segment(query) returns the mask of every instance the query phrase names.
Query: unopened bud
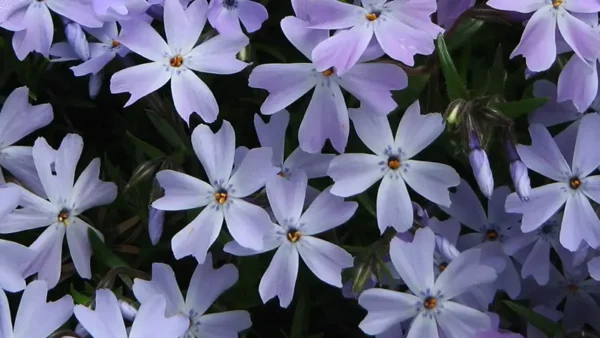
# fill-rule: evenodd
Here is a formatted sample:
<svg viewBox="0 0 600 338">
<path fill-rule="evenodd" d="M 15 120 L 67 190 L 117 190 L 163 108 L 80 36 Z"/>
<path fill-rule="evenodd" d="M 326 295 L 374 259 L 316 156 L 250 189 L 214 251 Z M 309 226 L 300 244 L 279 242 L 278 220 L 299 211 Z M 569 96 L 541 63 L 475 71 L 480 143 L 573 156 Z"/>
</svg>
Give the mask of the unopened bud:
<svg viewBox="0 0 600 338">
<path fill-rule="evenodd" d="M 65 34 L 68 42 L 71 47 L 80 59 L 86 61 L 91 57 L 89 46 L 85 33 L 80 25 L 74 22 L 69 22 L 65 27 Z"/>
<path fill-rule="evenodd" d="M 494 187 L 494 180 L 487 154 L 481 147 L 479 140 L 476 134 L 472 131 L 469 141 L 470 152 L 469 155 L 469 160 L 475 177 L 481 192 L 488 198 L 491 198 Z"/>
<path fill-rule="evenodd" d="M 524 202 L 529 200 L 529 196 L 531 189 L 530 180 L 528 174 L 528 169 L 522 161 L 518 160 L 510 163 L 510 172 L 511 176 L 516 192 L 521 199 Z"/>
<path fill-rule="evenodd" d="M 135 319 L 138 310 L 133 306 L 129 303 L 123 300 L 119 299 L 119 305 L 123 318 L 129 321 L 133 321 Z"/>
<path fill-rule="evenodd" d="M 459 123 L 460 121 L 461 113 L 462 111 L 465 107 L 467 103 L 465 100 L 459 99 L 450 103 L 447 108 L 445 113 L 446 121 L 449 125 L 455 125 Z"/>
<path fill-rule="evenodd" d="M 149 215 L 148 228 L 150 239 L 153 245 L 156 245 L 160 239 L 162 235 L 164 224 L 165 211 L 157 209 L 150 207 Z"/>
<path fill-rule="evenodd" d="M 447 261 L 451 261 L 457 257 L 460 253 L 454 245 L 452 245 L 445 237 L 435 234 L 435 250 L 441 255 L 443 259 Z"/>
</svg>

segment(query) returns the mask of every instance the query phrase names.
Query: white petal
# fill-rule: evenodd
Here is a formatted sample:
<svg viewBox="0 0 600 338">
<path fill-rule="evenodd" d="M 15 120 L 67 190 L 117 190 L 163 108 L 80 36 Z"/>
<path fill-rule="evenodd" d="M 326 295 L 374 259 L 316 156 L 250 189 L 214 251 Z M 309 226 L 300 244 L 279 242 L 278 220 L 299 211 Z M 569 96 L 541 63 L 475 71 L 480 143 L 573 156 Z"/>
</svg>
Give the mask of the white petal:
<svg viewBox="0 0 600 338">
<path fill-rule="evenodd" d="M 413 160 L 404 161 L 405 170 L 400 167 L 400 172 L 403 178 L 411 188 L 424 197 L 435 203 L 446 206 L 451 205 L 449 188 L 460 185 L 460 177 L 453 168 L 447 165 L 438 163 L 417 161 Z"/>
<path fill-rule="evenodd" d="M 184 308 L 184 301 L 183 296 L 178 286 L 176 278 L 173 270 L 169 265 L 161 263 L 152 263 L 152 277 L 150 281 L 137 278 L 134 281 L 133 287 L 132 289 L 137 300 L 142 304 L 148 303 L 155 297 L 159 295 L 165 298 L 166 302 L 166 309 L 165 314 L 169 317 L 181 312 Z M 190 292 L 192 289 L 190 286 Z"/>
<path fill-rule="evenodd" d="M 272 260 L 262 278 L 259 285 L 259 293 L 264 304 L 273 297 L 279 297 L 280 306 L 284 308 L 288 307 L 292 300 L 294 293 L 295 284 L 298 272 L 299 262 L 299 258 L 298 253 L 294 245 L 290 244 L 283 244 L 276 252 Z"/>
<path fill-rule="evenodd" d="M 304 236 L 297 242 L 297 248 L 300 255 L 305 263 L 314 274 L 325 283 L 342 288 L 341 274 L 342 270 L 353 266 L 353 257 L 347 252 L 338 246 L 312 236 Z"/>
<path fill-rule="evenodd" d="M 408 107 L 402 118 L 395 137 L 395 145 L 401 149 L 403 153 L 407 158 L 411 158 L 420 152 L 435 140 L 442 133 L 445 128 L 444 120 L 440 113 L 436 113 L 421 115 L 420 110 L 419 102 L 415 101 L 412 105 Z"/>
</svg>

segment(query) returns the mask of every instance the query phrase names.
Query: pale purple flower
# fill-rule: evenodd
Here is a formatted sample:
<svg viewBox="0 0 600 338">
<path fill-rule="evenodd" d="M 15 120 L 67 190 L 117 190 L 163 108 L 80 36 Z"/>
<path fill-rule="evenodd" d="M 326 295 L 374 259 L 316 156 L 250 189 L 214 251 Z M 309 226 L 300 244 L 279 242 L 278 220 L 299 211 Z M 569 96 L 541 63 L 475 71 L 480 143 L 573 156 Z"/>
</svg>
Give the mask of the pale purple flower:
<svg viewBox="0 0 600 338">
<path fill-rule="evenodd" d="M 268 148 L 257 148 L 249 150 L 238 167 L 233 170 L 235 147 L 235 134 L 230 122 L 224 121 L 220 130 L 215 135 L 207 125 L 200 125 L 192 132 L 192 145 L 209 179 L 208 183 L 186 174 L 170 170 L 159 171 L 156 178 L 165 191 L 165 196 L 153 202 L 151 207 L 161 210 L 184 210 L 205 207 L 194 220 L 174 236 L 171 242 L 174 257 L 178 259 L 192 254 L 200 263 L 204 262 L 208 250 L 219 234 L 224 220 L 232 237 L 241 245 L 257 250 L 263 249 L 263 235 L 270 230 L 270 220 L 266 210 L 243 199 L 264 186 L 267 180 L 278 173 L 279 169 L 272 165 L 272 150 Z"/>
<path fill-rule="evenodd" d="M 263 23 L 268 17 L 268 13 L 265 7 L 257 1 L 247 0 L 211 0 L 208 9 L 208 19 L 211 25 L 221 34 L 228 37 L 236 37 L 244 34 L 240 25 L 240 20 L 247 32 L 251 33 L 259 30 Z"/>
<path fill-rule="evenodd" d="M 476 247 L 483 247 L 492 244 L 498 245 L 498 251 L 491 248 L 487 253 L 494 255 L 504 262 L 505 269 L 498 271 L 498 278 L 496 282 L 496 288 L 506 291 L 511 298 L 515 299 L 521 291 L 520 277 L 511 259 L 503 252 L 502 248 L 510 235 L 509 229 L 519 226 L 520 215 L 507 213 L 504 209 L 505 201 L 511 190 L 506 186 L 499 187 L 494 190 L 488 202 L 487 215 L 473 190 L 464 179 L 454 193 L 450 194 L 451 203 L 449 207 L 440 206 L 443 210 L 454 218 L 474 231 L 460 236 L 457 244 L 458 250 L 464 250 Z"/>
<path fill-rule="evenodd" d="M 333 67 L 339 75 L 343 75 L 356 64 L 367 48 L 370 42 L 374 38 L 385 52 L 389 56 L 410 66 L 414 65 L 414 54 L 430 55 L 434 50 L 434 39 L 444 30 L 431 22 L 430 15 L 436 11 L 436 0 L 412 1 L 396 0 L 388 2 L 384 0 L 362 0 L 362 7 L 334 0 L 322 0 L 311 3 L 309 9 L 312 24 L 310 28 L 323 29 L 349 30 L 340 31 L 317 46 L 312 52 L 312 60 L 316 65 L 318 71 L 324 71 Z"/>
<path fill-rule="evenodd" d="M 31 105 L 29 102 L 29 91 L 27 87 L 19 87 L 12 91 L 5 101 L 0 112 L 0 166 L 8 171 L 17 178 L 17 180 L 40 196 L 45 196 L 45 192 L 35 167 L 32 155 L 32 148 L 27 146 L 14 146 L 15 143 L 36 130 L 48 125 L 53 119 L 53 110 L 50 104 Z M 5 183 L 4 177 L 0 172 L 0 183 Z"/>
<path fill-rule="evenodd" d="M 278 177 L 267 182 L 267 192 L 270 205 L 278 224 L 271 223 L 270 232 L 265 235 L 265 244 L 263 250 L 252 250 L 244 248 L 235 242 L 227 243 L 224 248 L 226 252 L 240 256 L 252 255 L 276 249 L 277 250 L 259 285 L 259 293 L 264 303 L 277 296 L 281 307 L 287 308 L 292 301 L 299 265 L 299 256 L 316 276 L 325 283 L 342 288 L 341 271 L 345 268 L 352 267 L 354 258 L 347 252 L 338 246 L 313 236 L 334 228 L 348 221 L 355 212 L 358 206 L 357 202 L 345 202 L 342 198 L 332 195 L 327 188 L 318 196 L 303 213 L 303 209 L 307 183 L 307 178 L 305 172 L 299 171 L 288 180 Z"/>
<path fill-rule="evenodd" d="M 473 337 L 476 333 L 491 328 L 491 321 L 487 315 L 479 311 L 452 301 L 452 299 L 468 291 L 475 286 L 492 282 L 497 277 L 494 268 L 479 264 L 481 250 L 470 250 L 457 256 L 444 270 L 437 279 L 434 279 L 433 256 L 435 245 L 435 236 L 429 228 L 418 229 L 412 243 L 407 243 L 395 237 L 390 244 L 390 255 L 395 268 L 410 289 L 411 294 L 382 289 L 372 289 L 364 291 L 359 298 L 359 304 L 367 310 L 368 314 L 359 326 L 365 333 L 372 335 L 382 333 L 398 323 L 413 318 L 408 337 L 422 337 L 439 338 L 438 325 L 446 337 Z"/>
<path fill-rule="evenodd" d="M 146 13 L 150 5 L 146 0 L 91 0 L 93 9 L 97 16 L 104 21 L 124 21 L 138 18 Z"/>
<path fill-rule="evenodd" d="M 45 281 L 36 280 L 27 285 L 21 299 L 13 327 L 10 310 L 9 302 L 4 291 L 0 290 L 0 337 L 7 338 L 29 338 L 48 337 L 68 320 L 72 316 L 74 305 L 71 295 L 66 295 L 54 302 L 47 302 L 48 285 Z"/>
<path fill-rule="evenodd" d="M 151 242 L 154 246 L 158 243 L 162 235 L 164 226 L 165 211 L 156 209 L 150 206 L 149 211 L 148 230 Z"/>
<path fill-rule="evenodd" d="M 348 111 L 341 88 L 349 92 L 377 114 L 387 114 L 397 107 L 390 91 L 404 89 L 408 83 L 406 74 L 399 66 L 387 63 L 359 63 L 340 77 L 335 69 L 319 71 L 313 63 L 300 63 L 296 64 L 267 64 L 256 67 L 250 75 L 249 87 L 267 89 L 270 94 L 261 107 L 261 113 L 269 115 L 279 112 L 294 102 L 313 88 L 315 89 L 298 132 L 300 147 L 308 153 L 319 153 L 328 138 L 339 153 L 344 152 L 348 140 L 349 128 Z M 285 17 L 281 23 L 282 30 L 290 42 L 310 60 L 313 48 L 328 37 L 328 32 L 323 30 L 310 30 L 306 21 L 293 17 Z M 378 52 L 374 49 L 360 61 L 370 61 L 379 56 Z"/>
<path fill-rule="evenodd" d="M 75 182 L 75 170 L 83 149 L 83 139 L 78 135 L 68 133 L 57 150 L 50 147 L 44 138 L 37 138 L 32 150 L 33 160 L 48 200 L 38 196 L 21 187 L 20 208 L 13 211 L 0 221 L 0 233 L 13 233 L 36 228 L 47 227 L 44 231 L 29 247 L 35 251 L 35 258 L 28 267 L 26 275 L 37 273 L 39 279 L 46 280 L 52 289 L 59 281 L 62 258 L 62 244 L 65 234 L 73 262 L 78 273 L 82 278 L 91 279 L 90 259 L 92 252 L 87 230 L 92 229 L 102 239 L 102 234 L 77 216 L 91 208 L 112 203 L 117 195 L 117 187 L 114 183 L 101 181 L 99 177 L 100 171 L 100 158 L 93 159 Z"/>
<path fill-rule="evenodd" d="M 434 141 L 444 131 L 445 123 L 440 113 L 421 115 L 418 101 L 416 101 L 405 111 L 394 139 L 387 117 L 368 113 L 360 109 L 350 111 L 354 126 L 359 137 L 363 142 L 375 155 L 367 154 L 342 154 L 333 159 L 327 173 L 335 182 L 330 191 L 335 195 L 347 197 L 361 193 L 381 179 L 377 197 L 377 223 L 382 234 L 389 225 L 399 232 L 407 231 L 413 224 L 413 208 L 406 184 L 423 197 L 435 203 L 448 206 L 451 202 L 448 188 L 460 185 L 460 178 L 454 169 L 444 164 L 414 160 L 413 157 Z"/>
<path fill-rule="evenodd" d="M 581 14 L 594 14 L 600 12 L 600 2 L 585 0 L 488 0 L 487 5 L 500 10 L 513 11 L 521 13 L 529 13 L 534 12 L 527 24 L 520 42 L 512 53 L 511 58 L 517 55 L 524 55 L 528 68 L 533 71 L 543 71 L 549 69 L 555 61 L 557 53 L 556 33 L 558 32 L 561 36 L 579 57 L 589 63 L 594 62 L 600 55 L 600 35 L 592 28 L 579 18 Z"/>
<path fill-rule="evenodd" d="M 523 338 L 523 336 L 519 334 L 505 331 L 499 328 L 500 320 L 498 315 L 491 312 L 487 314 L 491 321 L 491 329 L 487 331 L 481 332 L 476 335 L 475 338 Z"/>
<path fill-rule="evenodd" d="M 13 48 L 18 59 L 23 60 L 31 52 L 35 51 L 48 58 L 54 34 L 54 28 L 50 10 L 58 14 L 87 27 L 101 27 L 103 23 L 95 15 L 90 4 L 80 0 L 47 0 L 43 1 L 35 0 L 17 0 L 9 2 L 5 7 L 4 0 L 0 7 L 0 27 L 10 30 L 15 32 L 13 36 Z"/>
<path fill-rule="evenodd" d="M 187 317 L 190 324 L 189 329 L 179 337 L 184 338 L 193 338 L 197 337 L 208 338 L 237 337 L 239 332 L 247 329 L 252 325 L 249 312 L 240 310 L 215 313 L 206 313 L 218 297 L 238 281 L 238 270 L 231 263 L 214 270 L 212 256 L 209 252 L 204 263 L 197 266 L 193 273 L 187 291 L 185 300 L 178 286 L 174 271 L 169 265 L 158 263 L 152 264 L 152 279 L 148 281 L 135 278 L 133 286 L 133 292 L 142 306 L 151 302 L 157 295 L 162 296 L 166 299 L 166 308 L 163 315 L 170 317 L 177 315 Z"/>
<path fill-rule="evenodd" d="M 80 24 L 71 21 L 66 23 L 65 28 L 65 35 L 68 43 L 71 47 L 77 57 L 82 60 L 87 60 L 91 57 L 90 50 L 90 46 L 87 40 L 86 34 Z M 66 19 L 62 21 L 66 21 Z"/>
<path fill-rule="evenodd" d="M 74 311 L 75 316 L 90 335 L 95 338 L 146 338 L 150 337 L 173 338 L 179 337 L 186 332 L 189 326 L 189 320 L 185 316 L 177 315 L 169 317 L 165 317 L 165 309 L 168 303 L 162 295 L 156 295 L 142 304 L 139 309 L 129 333 L 125 326 L 117 298 L 110 289 L 97 289 L 95 299 L 95 311 L 83 305 L 76 305 Z"/>
<path fill-rule="evenodd" d="M 437 0 L 437 24 L 448 29 L 454 25 L 456 20 L 459 18 L 461 14 L 470 8 L 475 4 L 475 0 Z"/>
<path fill-rule="evenodd" d="M 490 167 L 490 163 L 487 154 L 485 150 L 481 148 L 480 142 L 475 132 L 471 132 L 469 139 L 469 146 L 470 150 L 469 155 L 469 161 L 473 172 L 481 192 L 489 199 L 491 196 L 494 189 L 494 178 Z"/>
<path fill-rule="evenodd" d="M 513 184 L 515 188 L 516 192 L 523 201 L 527 201 L 531 190 L 531 186 L 527 168 L 523 162 L 519 158 L 514 141 L 510 137 L 505 137 L 504 142 L 506 155 L 510 163 L 510 174 Z"/>
<path fill-rule="evenodd" d="M 600 281 L 600 257 L 595 257 L 588 261 L 587 265 L 589 273 L 590 273 L 590 277 L 598 281 Z"/>
<path fill-rule="evenodd" d="M 112 93 L 122 93 L 127 92 L 132 95 L 125 106 L 129 106 L 141 98 L 163 87 L 167 82 L 171 81 L 171 91 L 175 107 L 179 115 L 188 123 L 191 114 L 196 112 L 208 123 L 215 121 L 219 108 L 214 96 L 208 87 L 193 71 L 215 74 L 234 74 L 245 68 L 247 64 L 237 59 L 236 54 L 248 44 L 248 38 L 241 36 L 234 39 L 227 39 L 219 34 L 195 47 L 206 21 L 207 0 L 194 0 L 185 12 L 179 0 L 166 0 L 164 10 L 164 24 L 168 43 L 147 23 L 141 20 L 132 20 L 121 22 L 122 31 L 118 41 L 126 47 L 153 62 L 127 68 L 112 75 L 110 87 Z"/>
<path fill-rule="evenodd" d="M 555 141 L 546 128 L 538 124 L 534 124 L 529 127 L 532 142 L 531 146 L 519 145 L 517 149 L 522 161 L 531 169 L 557 182 L 532 189 L 529 201 L 523 202 L 516 193 L 509 195 L 506 201 L 506 212 L 523 214 L 521 229 L 526 233 L 536 230 L 565 204 L 560 234 L 560 243 L 566 248 L 574 252 L 580 247 L 580 243 L 584 241 L 593 248 L 600 246 L 600 221 L 590 203 L 589 198 L 600 203 L 600 176 L 589 176 L 600 164 L 600 152 L 594 151 L 593 147 L 600 143 L 600 115 L 594 113 L 583 116 L 579 125 L 573 158 L 571 167 L 561 153 Z"/>
<path fill-rule="evenodd" d="M 10 292 L 18 292 L 22 290 L 26 287 L 25 277 L 23 273 L 27 266 L 35 256 L 35 252 L 29 248 L 18 243 L 0 239 L 0 268 L 2 272 L 0 275 L 0 289 Z M 3 202 L 2 209 L 3 214 L 7 210 L 9 205 L 14 209 L 18 200 L 18 189 L 11 187 L 2 187 L 0 190 L 0 197 Z M 9 190 L 16 192 L 16 196 L 6 196 Z"/>
</svg>

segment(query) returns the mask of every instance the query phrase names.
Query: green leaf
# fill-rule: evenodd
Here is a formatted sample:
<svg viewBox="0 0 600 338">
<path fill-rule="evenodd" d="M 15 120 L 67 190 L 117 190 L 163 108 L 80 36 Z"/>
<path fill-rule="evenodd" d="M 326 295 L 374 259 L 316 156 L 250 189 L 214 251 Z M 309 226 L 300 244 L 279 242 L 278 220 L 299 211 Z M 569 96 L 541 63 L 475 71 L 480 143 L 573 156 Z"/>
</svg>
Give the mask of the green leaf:
<svg viewBox="0 0 600 338">
<path fill-rule="evenodd" d="M 451 37 L 448 38 L 447 47 L 449 51 L 452 51 L 463 45 L 466 42 L 472 39 L 472 38 L 479 30 L 483 25 L 485 21 L 469 18 L 468 18 L 463 21 L 453 33 Z"/>
<path fill-rule="evenodd" d="M 451 101 L 458 99 L 468 99 L 469 94 L 463 82 L 460 77 L 449 53 L 445 42 L 442 34 L 436 39 L 437 52 L 442 70 L 446 81 L 446 86 L 448 95 Z"/>
<path fill-rule="evenodd" d="M 493 64 L 491 69 L 488 74 L 487 81 L 485 87 L 485 93 L 492 95 L 504 95 L 504 89 L 507 76 L 506 70 L 504 69 L 502 49 L 501 45 L 498 45 L 495 55 Z"/>
<path fill-rule="evenodd" d="M 536 109 L 542 106 L 547 102 L 548 98 L 529 98 L 518 101 L 494 103 L 490 105 L 490 107 L 500 111 L 506 116 L 512 119 L 515 119 L 522 116 L 530 113 Z"/>
<path fill-rule="evenodd" d="M 122 266 L 128 267 L 128 264 L 110 250 L 106 245 L 100 238 L 96 232 L 90 228 L 88 228 L 88 232 L 91 245 L 92 246 L 93 256 L 98 261 L 103 264 L 107 267 L 111 269 Z"/>
<path fill-rule="evenodd" d="M 564 332 L 560 324 L 554 322 L 540 314 L 537 313 L 518 304 L 511 301 L 506 300 L 502 302 L 507 305 L 510 309 L 520 316 L 524 318 L 526 321 L 534 326 L 548 337 L 550 338 L 557 337 L 555 338 L 561 337 L 564 333 Z"/>
<path fill-rule="evenodd" d="M 128 137 L 134 145 L 136 148 L 140 150 L 150 158 L 153 159 L 161 158 L 162 157 L 166 157 L 166 156 L 161 150 L 142 140 L 138 138 L 133 135 L 128 131 L 126 133 Z"/>
<path fill-rule="evenodd" d="M 71 284 L 70 287 L 70 294 L 73 298 L 75 304 L 81 304 L 86 305 L 90 303 L 91 302 L 91 298 L 79 292 L 74 288 L 73 284 Z"/>
<path fill-rule="evenodd" d="M 159 159 L 150 160 L 142 163 L 135 168 L 130 179 L 125 186 L 123 190 L 123 194 L 126 194 L 130 189 L 139 184 L 145 181 L 147 181 L 153 178 L 155 173 L 165 158 L 157 158 Z"/>
<path fill-rule="evenodd" d="M 289 337 L 292 338 L 302 338 L 306 336 L 303 333 L 306 319 L 308 316 L 309 307 L 308 309 L 308 297 L 306 288 L 301 288 L 298 293 L 297 296 L 298 301 L 295 308 L 292 323 L 291 331 Z"/>
<path fill-rule="evenodd" d="M 152 111 L 148 111 L 147 115 L 153 125 L 161 135 L 164 139 L 177 149 L 186 150 L 186 144 L 181 138 L 175 130 L 166 120 L 162 118 Z"/>
</svg>

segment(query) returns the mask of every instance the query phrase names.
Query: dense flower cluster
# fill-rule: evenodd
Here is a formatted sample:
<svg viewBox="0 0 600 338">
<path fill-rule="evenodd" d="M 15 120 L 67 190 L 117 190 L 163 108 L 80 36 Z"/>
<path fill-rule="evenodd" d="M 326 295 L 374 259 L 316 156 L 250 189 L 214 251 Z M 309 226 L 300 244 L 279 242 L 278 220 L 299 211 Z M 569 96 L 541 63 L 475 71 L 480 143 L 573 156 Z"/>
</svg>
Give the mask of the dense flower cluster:
<svg viewBox="0 0 600 338">
<path fill-rule="evenodd" d="M 266 6 L 253 0 L 0 0 L 0 27 L 11 32 L 14 53 L 21 62 L 34 52 L 53 62 L 68 62 L 74 77 L 89 77 L 89 96 L 95 99 L 107 77 L 111 94 L 130 93 L 126 108 L 169 84 L 173 107 L 189 132 L 191 170 L 161 166 L 154 177 L 161 192 L 153 195 L 146 224 L 153 245 L 161 244 L 168 211 L 186 215 L 172 237 L 166 239 L 176 260 L 191 256 L 195 267 L 185 293 L 175 275 L 186 275 L 167 264 L 152 262 L 150 276 L 138 271 L 132 276 L 117 272 L 129 290 L 111 288 L 115 275 L 96 281 L 92 269 L 93 242 L 103 242 L 106 233 L 85 216 L 87 210 L 109 205 L 121 196 L 117 184 L 101 179 L 101 158 L 86 160 L 82 136 L 69 132 L 56 149 L 42 136 L 30 146 L 14 145 L 55 119 L 51 104 L 31 105 L 28 87 L 15 88 L 4 101 L 0 115 L 0 166 L 14 177 L 8 183 L 0 172 L 0 234 L 28 233 L 34 235 L 28 246 L 0 238 L 0 337 L 189 338 L 234 337 L 253 326 L 249 311 L 212 306 L 218 297 L 243 278 L 233 263 L 214 268 L 216 254 L 234 260 L 275 251 L 254 287 L 264 304 L 277 296 L 280 308 L 290 307 L 302 281 L 301 260 L 313 276 L 367 310 L 358 326 L 367 335 L 398 338 L 543 337 L 549 328 L 530 325 L 522 330 L 497 315 L 499 302 L 506 301 L 539 321 L 556 322 L 567 332 L 600 328 L 600 220 L 598 213 L 600 202 L 600 117 L 598 109 L 600 43 L 599 0 L 291 0 L 292 11 L 275 24 L 305 61 L 254 64 L 241 57 L 251 44 L 249 36 L 260 30 L 269 18 Z M 466 19 L 491 13 L 505 20 L 525 22 L 521 40 L 509 57 L 523 56 L 528 70 L 518 73 L 533 82 L 533 100 L 547 99 L 527 112 L 530 141 L 517 142 L 516 126 L 498 94 L 474 96 L 456 94 L 463 84 L 453 80 L 454 66 L 436 52 L 448 52 L 441 39 L 455 33 Z M 220 120 L 220 106 L 204 74 L 227 75 L 248 71 L 248 86 L 267 95 L 253 121 L 259 147 L 241 145 L 231 116 Z M 401 101 L 394 93 L 411 89 L 411 75 L 424 67 L 429 72 L 442 67 L 450 103 L 444 113 L 432 112 L 426 100 Z M 63 281 L 63 238 L 77 275 L 97 286 L 87 302 L 70 295 L 48 302 L 47 293 Z M 489 127 L 502 126 L 501 147 L 505 149 L 508 185 L 497 186 L 498 174 L 490 160 Z M 358 248 L 337 237 L 337 228 L 370 227 L 381 236 L 375 243 Z M 447 157 L 436 156 L 434 144 L 448 144 L 450 138 L 462 140 L 462 159 L 472 174 Z M 23 292 L 14 325 L 6 292 Z M 307 107 L 294 125 L 291 107 L 310 91 Z M 537 76 L 553 67 L 561 67 L 556 84 Z M 374 222 L 349 222 L 365 208 Z M 288 152 L 286 135 L 297 137 L 298 147 Z M 112 60 L 120 60 L 124 68 L 108 75 Z M 55 28 L 63 29 L 65 41 L 55 41 Z M 570 124 L 557 134 L 555 125 Z M 79 161 L 86 162 L 83 171 L 77 171 Z M 478 193 L 469 184 L 476 181 Z"/>
</svg>

